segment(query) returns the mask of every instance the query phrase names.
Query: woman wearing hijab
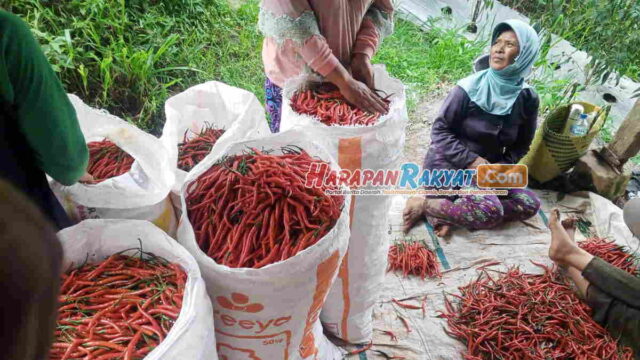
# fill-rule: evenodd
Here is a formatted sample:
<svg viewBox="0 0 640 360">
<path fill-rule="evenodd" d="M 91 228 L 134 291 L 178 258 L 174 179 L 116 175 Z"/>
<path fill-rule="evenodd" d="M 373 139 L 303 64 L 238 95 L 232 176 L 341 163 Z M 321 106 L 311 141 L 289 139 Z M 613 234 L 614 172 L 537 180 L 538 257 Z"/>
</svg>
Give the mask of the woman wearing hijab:
<svg viewBox="0 0 640 360">
<path fill-rule="evenodd" d="M 373 90 L 374 84 L 371 60 L 383 38 L 393 32 L 392 13 L 394 8 L 391 0 L 262 0 L 259 17 L 259 28 L 265 37 L 263 44 L 262 55 L 266 76 L 265 88 L 267 109 L 271 119 L 270 126 L 273 133 L 279 131 L 282 106 L 282 88 L 287 80 L 312 71 L 317 73 L 338 87 L 343 96 L 352 104 L 365 111 L 372 113 L 387 113 L 388 107 Z"/>
<path fill-rule="evenodd" d="M 423 169 L 476 169 L 479 165 L 492 163 L 511 164 L 517 163 L 526 153 L 532 141 L 536 128 L 539 100 L 534 90 L 524 82 L 538 56 L 540 43 L 538 35 L 532 27 L 519 20 L 508 20 L 497 25 L 493 32 L 490 56 L 490 68 L 479 72 L 461 80 L 448 95 L 432 128 L 431 143 L 423 165 Z M 476 195 L 442 198 L 430 198 L 414 197 L 409 200 L 404 211 L 404 232 L 408 232 L 419 220 L 427 216 L 439 236 L 447 236 L 452 225 L 461 226 L 471 230 L 492 228 L 506 221 L 524 220 L 536 214 L 540 204 L 534 193 L 525 189 L 512 189 L 507 196 L 501 197 L 493 195 Z"/>
<path fill-rule="evenodd" d="M 592 318 L 608 330 L 615 338 L 619 338 L 621 344 L 632 348 L 635 354 L 635 359 L 640 359 L 640 279 L 612 265 L 580 248 L 574 241 L 576 219 L 566 219 L 560 223 L 559 210 L 554 209 L 549 220 L 549 226 L 552 234 L 549 252 L 549 257 L 561 267 L 565 269 L 568 276 L 575 283 L 578 293 L 593 310 Z M 640 199 L 633 199 L 627 203 L 624 209 L 624 221 L 635 236 L 640 235 Z"/>
</svg>

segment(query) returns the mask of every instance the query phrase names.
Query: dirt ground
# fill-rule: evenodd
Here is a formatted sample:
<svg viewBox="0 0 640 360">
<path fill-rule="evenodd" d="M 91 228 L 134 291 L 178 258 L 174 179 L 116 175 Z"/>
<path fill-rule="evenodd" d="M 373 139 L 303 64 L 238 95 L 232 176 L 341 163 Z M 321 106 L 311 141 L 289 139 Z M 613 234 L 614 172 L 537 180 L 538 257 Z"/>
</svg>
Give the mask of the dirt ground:
<svg viewBox="0 0 640 360">
<path fill-rule="evenodd" d="M 409 122 L 406 129 L 406 135 L 403 162 L 415 162 L 421 166 L 431 141 L 431 127 L 447 94 L 454 85 L 448 84 L 443 84 L 426 99 L 418 104 L 415 109 L 409 113 Z"/>
</svg>

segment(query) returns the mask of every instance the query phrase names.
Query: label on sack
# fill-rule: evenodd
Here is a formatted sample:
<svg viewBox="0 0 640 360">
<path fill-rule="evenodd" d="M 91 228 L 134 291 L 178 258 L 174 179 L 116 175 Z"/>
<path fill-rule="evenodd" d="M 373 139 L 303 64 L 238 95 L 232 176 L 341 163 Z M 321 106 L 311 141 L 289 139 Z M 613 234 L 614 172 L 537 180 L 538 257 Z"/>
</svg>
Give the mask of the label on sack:
<svg viewBox="0 0 640 360">
<path fill-rule="evenodd" d="M 261 314 L 272 314 L 277 312 L 272 309 L 267 308 L 260 302 L 243 293 L 233 292 L 227 295 L 215 296 L 214 313 L 216 328 L 217 349 L 220 359 L 246 360 L 261 360 L 280 359 L 287 360 L 295 352 L 303 359 L 314 357 L 319 353 L 317 336 L 322 334 L 314 334 L 314 326 L 317 322 L 326 296 L 337 271 L 341 257 L 339 251 L 334 251 L 330 256 L 318 265 L 315 272 L 316 280 L 312 298 L 303 321 L 299 316 L 297 321 L 292 321 L 292 315 L 261 317 Z M 293 331 L 301 331 L 300 343 L 292 344 Z M 300 329 L 301 324 L 305 328 Z"/>
<path fill-rule="evenodd" d="M 291 320 L 291 316 L 287 315 L 264 320 L 252 320 L 250 315 L 259 313 L 264 310 L 264 306 L 257 302 L 252 302 L 247 295 L 240 293 L 232 293 L 228 296 L 217 296 L 216 300 L 218 307 L 214 312 L 215 323 L 223 326 L 216 326 L 217 349 L 221 360 L 226 356 L 230 359 L 265 360 L 257 355 L 261 347 L 269 347 L 268 351 L 272 354 L 277 353 L 280 359 L 289 359 L 288 349 L 291 341 L 291 333 L 286 326 Z M 235 338 L 235 340 L 229 339 L 232 344 L 242 344 L 242 347 L 225 342 L 225 337 Z"/>
</svg>

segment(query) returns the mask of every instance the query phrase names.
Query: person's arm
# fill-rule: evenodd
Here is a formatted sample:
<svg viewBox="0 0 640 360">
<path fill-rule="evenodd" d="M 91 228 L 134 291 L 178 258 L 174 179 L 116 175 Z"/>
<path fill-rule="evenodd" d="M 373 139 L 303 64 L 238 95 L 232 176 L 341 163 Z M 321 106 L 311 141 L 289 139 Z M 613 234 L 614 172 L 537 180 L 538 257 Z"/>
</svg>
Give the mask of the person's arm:
<svg viewBox="0 0 640 360">
<path fill-rule="evenodd" d="M 640 308 L 634 307 L 625 302 L 620 300 L 592 284 L 588 288 L 585 301 L 592 308 L 592 318 L 598 323 L 609 331 L 614 338 L 620 339 L 620 345 L 630 347 L 638 354 L 640 354 Z M 636 292 L 635 296 L 637 299 L 638 295 Z"/>
<path fill-rule="evenodd" d="M 310 68 L 321 75 L 326 76 L 334 70 L 340 63 L 327 44 L 326 39 L 322 36 L 314 13 L 307 0 L 261 0 L 258 27 L 265 37 L 271 38 L 277 43 L 293 42 L 296 50 Z"/>
<path fill-rule="evenodd" d="M 379 46 L 383 39 L 393 33 L 393 12 L 394 10 L 392 0 L 376 0 L 368 10 L 362 22 L 356 38 L 352 53 L 365 55 L 370 59 L 374 56 Z"/>
<path fill-rule="evenodd" d="M 363 19 L 356 38 L 352 53 L 351 64 L 351 71 L 356 79 L 363 82 L 370 88 L 374 89 L 373 69 L 371 64 L 371 60 L 383 39 L 388 36 L 393 32 L 393 5 L 391 0 L 376 0 L 368 10 Z"/>
<path fill-rule="evenodd" d="M 529 149 L 534 137 L 537 125 L 537 121 L 539 106 L 539 98 L 535 92 L 531 91 L 531 96 L 524 105 L 524 117 L 519 127 L 517 137 L 515 142 L 505 150 L 504 158 L 504 162 L 513 164 L 517 163 L 521 158 L 525 156 Z"/>
<path fill-rule="evenodd" d="M 348 101 L 360 108 L 371 113 L 386 113 L 388 107 L 378 96 L 352 77 L 329 48 L 325 38 L 321 35 L 315 15 L 307 0 L 262 0 L 260 10 L 258 27 L 265 36 L 274 40 L 277 44 L 292 43 L 297 52 L 310 68 L 337 86 Z"/>
<path fill-rule="evenodd" d="M 16 107 L 19 126 L 34 153 L 37 164 L 43 171 L 62 184 L 71 185 L 80 179 L 85 173 L 88 161 L 88 150 L 73 107 L 57 76 L 49 64 L 39 45 L 24 22 L 15 15 L 0 11 L 0 47 L 13 92 L 13 102 Z"/>
<path fill-rule="evenodd" d="M 469 99 L 465 91 L 460 87 L 456 86 L 451 91 L 445 100 L 440 110 L 440 114 L 436 118 L 432 127 L 431 138 L 431 146 L 444 155 L 446 159 L 458 168 L 464 169 L 480 156 L 469 150 L 465 144 L 460 140 L 453 129 L 460 125 L 462 119 L 466 114 L 466 109 L 469 103 Z"/>
<path fill-rule="evenodd" d="M 609 294 L 620 301 L 624 302 L 633 307 L 640 309 L 640 278 L 632 275 L 612 265 L 595 256 L 582 271 L 582 276 L 591 284 L 587 292 L 588 293 L 593 285 L 602 291 Z"/>
</svg>

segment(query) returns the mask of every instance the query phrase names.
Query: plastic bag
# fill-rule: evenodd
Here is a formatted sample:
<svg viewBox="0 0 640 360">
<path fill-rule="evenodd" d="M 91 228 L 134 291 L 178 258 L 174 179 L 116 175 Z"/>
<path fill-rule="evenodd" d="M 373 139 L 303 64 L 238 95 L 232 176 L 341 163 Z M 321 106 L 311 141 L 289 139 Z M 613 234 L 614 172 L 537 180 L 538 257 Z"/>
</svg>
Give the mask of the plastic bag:
<svg viewBox="0 0 640 360">
<path fill-rule="evenodd" d="M 347 197 L 342 214 L 332 230 L 315 244 L 287 260 L 268 265 L 260 269 L 242 268 L 231 268 L 218 264 L 201 250 L 197 244 L 194 232 L 187 216 L 185 198 L 189 185 L 223 156 L 239 154 L 251 147 L 262 149 L 278 149 L 284 146 L 294 145 L 336 166 L 327 153 L 309 139 L 305 133 L 293 130 L 264 138 L 238 142 L 224 148 L 218 147 L 188 174 L 181 192 L 182 217 L 178 231 L 178 241 L 193 254 L 199 264 L 213 303 L 218 353 L 230 360 L 261 359 L 342 359 L 341 351 L 327 340 L 317 319 L 330 287 L 334 280 L 340 263 L 345 253 L 349 236 L 348 217 L 349 200 Z"/>
<path fill-rule="evenodd" d="M 362 343 L 371 341 L 372 331 L 372 309 L 378 297 L 380 286 L 385 276 L 388 247 L 386 221 L 391 203 L 391 196 L 356 196 L 352 198 L 351 211 L 351 235 L 348 254 L 342 264 L 338 278 L 332 289 L 323 309 L 321 319 L 326 329 L 339 338 L 352 343 Z M 283 91 L 283 113 L 280 127 L 285 130 L 294 126 L 300 126 L 303 131 L 323 145 L 336 160 L 341 168 L 350 170 L 363 169 L 377 170 L 397 169 L 403 152 L 405 137 L 405 129 L 408 119 L 404 86 L 399 80 L 390 77 L 383 67 L 376 65 L 374 69 L 375 86 L 391 96 L 390 111 L 385 115 L 380 117 L 374 126 L 327 126 L 310 116 L 299 114 L 292 110 L 290 100 L 293 94 L 300 89 L 319 79 L 314 77 L 300 78 L 289 81 Z"/>
<path fill-rule="evenodd" d="M 171 262 L 179 264 L 187 274 L 187 282 L 185 288 L 182 308 L 176 321 L 164 340 L 143 359 L 148 360 L 175 359 L 209 360 L 217 358 L 211 302 L 208 295 L 197 263 L 191 254 L 165 233 L 147 221 L 131 220 L 86 220 L 77 225 L 63 230 L 58 233 L 64 252 L 63 269 L 70 269 L 84 263 L 98 263 L 115 253 L 128 249 L 142 247 L 143 250 L 164 258 Z"/>
<path fill-rule="evenodd" d="M 80 126 L 87 142 L 109 139 L 135 159 L 130 171 L 122 175 L 108 179 L 97 184 L 87 184 L 77 183 L 71 186 L 65 186 L 53 181 L 51 187 L 67 212 L 74 221 L 89 219 L 106 219 L 110 218 L 147 220 L 153 222 L 170 235 L 174 235 L 177 227 L 177 219 L 168 197 L 169 192 L 174 182 L 174 174 L 171 166 L 169 154 L 158 139 L 127 122 L 104 111 L 92 108 L 85 104 L 77 96 L 69 94 L 69 97 L 76 111 Z"/>
<path fill-rule="evenodd" d="M 253 93 L 215 81 L 211 81 L 194 86 L 168 99 L 165 104 L 166 122 L 160 139 L 170 154 L 171 162 L 175 168 L 176 178 L 174 186 L 175 192 L 179 192 L 187 172 L 176 167 L 178 156 L 178 144 L 182 142 L 186 134 L 187 139 L 191 139 L 208 125 L 218 129 L 224 129 L 225 133 L 218 139 L 215 146 L 223 147 L 231 142 L 252 138 L 269 135 L 270 131 L 265 116 L 265 110 Z"/>
</svg>

